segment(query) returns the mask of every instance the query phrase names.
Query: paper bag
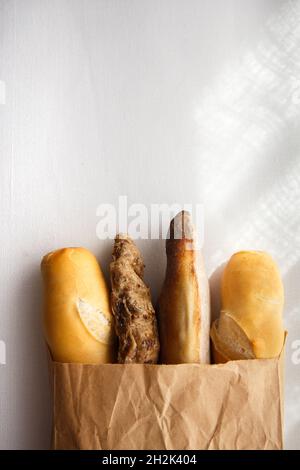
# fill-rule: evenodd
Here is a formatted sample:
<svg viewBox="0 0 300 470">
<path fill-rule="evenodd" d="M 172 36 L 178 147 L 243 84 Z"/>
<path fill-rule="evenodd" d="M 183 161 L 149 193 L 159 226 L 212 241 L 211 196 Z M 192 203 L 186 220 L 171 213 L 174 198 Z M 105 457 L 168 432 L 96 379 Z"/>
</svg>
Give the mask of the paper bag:
<svg viewBox="0 0 300 470">
<path fill-rule="evenodd" d="M 51 370 L 53 394 L 53 449 L 161 449 L 283 449 L 283 425 L 282 355 L 279 359 L 232 361 L 225 364 L 213 365 L 184 364 L 180 365 L 96 365 L 51 363 Z"/>
</svg>

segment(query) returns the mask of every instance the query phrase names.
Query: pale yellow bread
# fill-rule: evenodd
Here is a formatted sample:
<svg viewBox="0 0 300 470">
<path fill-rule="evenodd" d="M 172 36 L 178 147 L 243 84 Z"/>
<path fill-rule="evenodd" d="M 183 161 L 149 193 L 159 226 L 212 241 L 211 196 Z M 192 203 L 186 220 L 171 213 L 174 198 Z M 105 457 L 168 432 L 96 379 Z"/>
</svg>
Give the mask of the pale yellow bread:
<svg viewBox="0 0 300 470">
<path fill-rule="evenodd" d="M 41 267 L 44 283 L 44 327 L 46 340 L 54 360 L 60 362 L 72 362 L 96 364 L 105 363 L 110 363 L 114 361 L 114 337 L 113 318 L 111 313 L 109 295 L 105 280 L 99 265 L 94 255 L 85 248 L 63 248 L 48 254 L 42 260 Z"/>
<path fill-rule="evenodd" d="M 233 255 L 226 266 L 223 275 L 221 289 L 221 296 L 222 308 L 219 319 L 212 325 L 211 332 L 215 361 L 216 357 L 215 350 L 229 360 L 259 358 L 270 358 L 278 356 L 282 350 L 284 339 L 284 331 L 282 317 L 284 298 L 283 286 L 277 265 L 269 254 L 257 251 L 242 251 Z"/>
</svg>

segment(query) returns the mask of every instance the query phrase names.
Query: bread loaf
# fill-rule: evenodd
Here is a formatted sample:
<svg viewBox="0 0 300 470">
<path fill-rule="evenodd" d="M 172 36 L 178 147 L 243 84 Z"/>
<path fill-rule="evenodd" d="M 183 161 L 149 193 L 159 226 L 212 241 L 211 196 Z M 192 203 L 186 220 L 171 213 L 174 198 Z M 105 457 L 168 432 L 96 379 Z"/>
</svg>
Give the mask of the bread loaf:
<svg viewBox="0 0 300 470">
<path fill-rule="evenodd" d="M 196 235 L 189 212 L 181 212 L 171 221 L 169 237 L 166 241 L 167 265 L 165 278 L 158 305 L 161 349 L 161 362 L 166 364 L 189 363 L 210 363 L 209 346 L 210 311 L 209 289 L 202 255 L 196 245 Z"/>
<path fill-rule="evenodd" d="M 144 265 L 143 260 L 139 251 L 129 236 L 121 234 L 116 236 L 113 252 L 113 260 L 110 266 L 112 291 L 111 297 L 112 308 L 115 319 L 116 332 L 119 340 L 118 363 L 156 363 L 158 358 L 159 350 L 159 343 L 157 325 L 155 313 L 151 300 L 150 291 L 143 281 Z"/>
<path fill-rule="evenodd" d="M 279 271 L 272 257 L 266 253 L 257 251 L 242 251 L 233 255 L 226 266 L 222 277 L 221 294 L 221 301 L 222 307 L 219 319 L 214 322 L 211 329 L 211 335 L 213 346 L 213 353 L 215 362 L 225 362 L 229 360 L 260 358 L 271 358 L 279 355 L 283 346 L 284 338 L 284 332 L 282 320 L 284 297 L 283 287 Z"/>
<path fill-rule="evenodd" d="M 103 363 L 109 363 L 114 361 L 114 336 L 113 319 L 110 308 L 109 293 L 99 265 L 94 255 L 84 248 L 65 248 L 49 253 L 43 258 L 41 267 L 44 283 L 44 327 L 46 340 L 54 360 L 60 362 L 72 362 L 98 364 Z"/>
</svg>

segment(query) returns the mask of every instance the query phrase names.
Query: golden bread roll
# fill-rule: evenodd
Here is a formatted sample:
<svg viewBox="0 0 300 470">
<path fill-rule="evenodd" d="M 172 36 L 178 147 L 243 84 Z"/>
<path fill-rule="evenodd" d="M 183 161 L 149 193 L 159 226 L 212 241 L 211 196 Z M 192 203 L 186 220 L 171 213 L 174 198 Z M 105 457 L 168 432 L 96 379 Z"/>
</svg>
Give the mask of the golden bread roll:
<svg viewBox="0 0 300 470">
<path fill-rule="evenodd" d="M 41 267 L 45 288 L 44 327 L 46 340 L 54 360 L 60 362 L 71 362 L 97 364 L 114 362 L 114 336 L 113 319 L 110 308 L 109 293 L 99 265 L 94 255 L 85 248 L 63 248 L 48 254 L 42 260 Z"/>
<path fill-rule="evenodd" d="M 128 235 L 122 234 L 116 235 L 113 253 L 113 260 L 110 266 L 112 290 L 111 299 L 112 308 L 115 320 L 115 327 L 119 342 L 118 363 L 156 363 L 159 355 L 159 344 L 157 324 L 155 313 L 151 300 L 150 290 L 145 284 L 143 280 L 144 268 L 144 262 L 138 249 Z"/>
<path fill-rule="evenodd" d="M 270 358 L 278 356 L 282 350 L 284 339 L 284 332 L 282 318 L 284 299 L 283 287 L 279 271 L 272 257 L 266 253 L 257 251 L 242 251 L 233 255 L 226 266 L 222 277 L 221 294 L 221 310 L 220 317 L 212 324 L 211 335 L 215 362 L 225 362 L 229 360 L 260 358 Z"/>
<path fill-rule="evenodd" d="M 169 237 L 166 241 L 167 263 L 166 275 L 158 304 L 161 351 L 161 362 L 167 364 L 192 363 L 209 363 L 210 359 L 209 350 L 210 306 L 208 281 L 206 276 L 202 254 L 196 247 L 196 236 L 189 212 L 182 211 L 171 221 Z"/>
</svg>

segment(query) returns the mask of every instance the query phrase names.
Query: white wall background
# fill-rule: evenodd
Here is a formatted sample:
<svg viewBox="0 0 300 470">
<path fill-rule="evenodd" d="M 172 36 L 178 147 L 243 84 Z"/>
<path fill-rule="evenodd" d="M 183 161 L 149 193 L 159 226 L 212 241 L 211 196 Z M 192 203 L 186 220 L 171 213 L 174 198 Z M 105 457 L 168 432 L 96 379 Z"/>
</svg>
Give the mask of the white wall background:
<svg viewBox="0 0 300 470">
<path fill-rule="evenodd" d="M 50 416 L 46 358 L 41 330 L 41 285 L 39 265 L 42 254 L 60 246 L 83 245 L 94 251 L 107 274 L 112 242 L 100 242 L 96 236 L 96 209 L 101 202 L 116 203 L 119 195 L 128 195 L 129 202 L 153 203 L 157 202 L 204 203 L 206 215 L 204 252 L 209 275 L 235 251 L 241 248 L 266 249 L 275 256 L 283 273 L 286 292 L 285 324 L 289 331 L 286 354 L 286 448 L 300 448 L 300 366 L 292 357 L 294 341 L 300 338 L 299 286 L 300 272 L 300 139 L 299 135 L 300 101 L 300 1 L 293 0 L 0 0 L 0 153 L 1 157 L 0 306 L 0 339 L 6 343 L 6 365 L 0 365 L 0 448 L 47 448 L 49 444 Z M 156 241 L 141 243 L 147 267 L 147 279 L 156 298 L 164 273 L 163 243 Z"/>
</svg>

